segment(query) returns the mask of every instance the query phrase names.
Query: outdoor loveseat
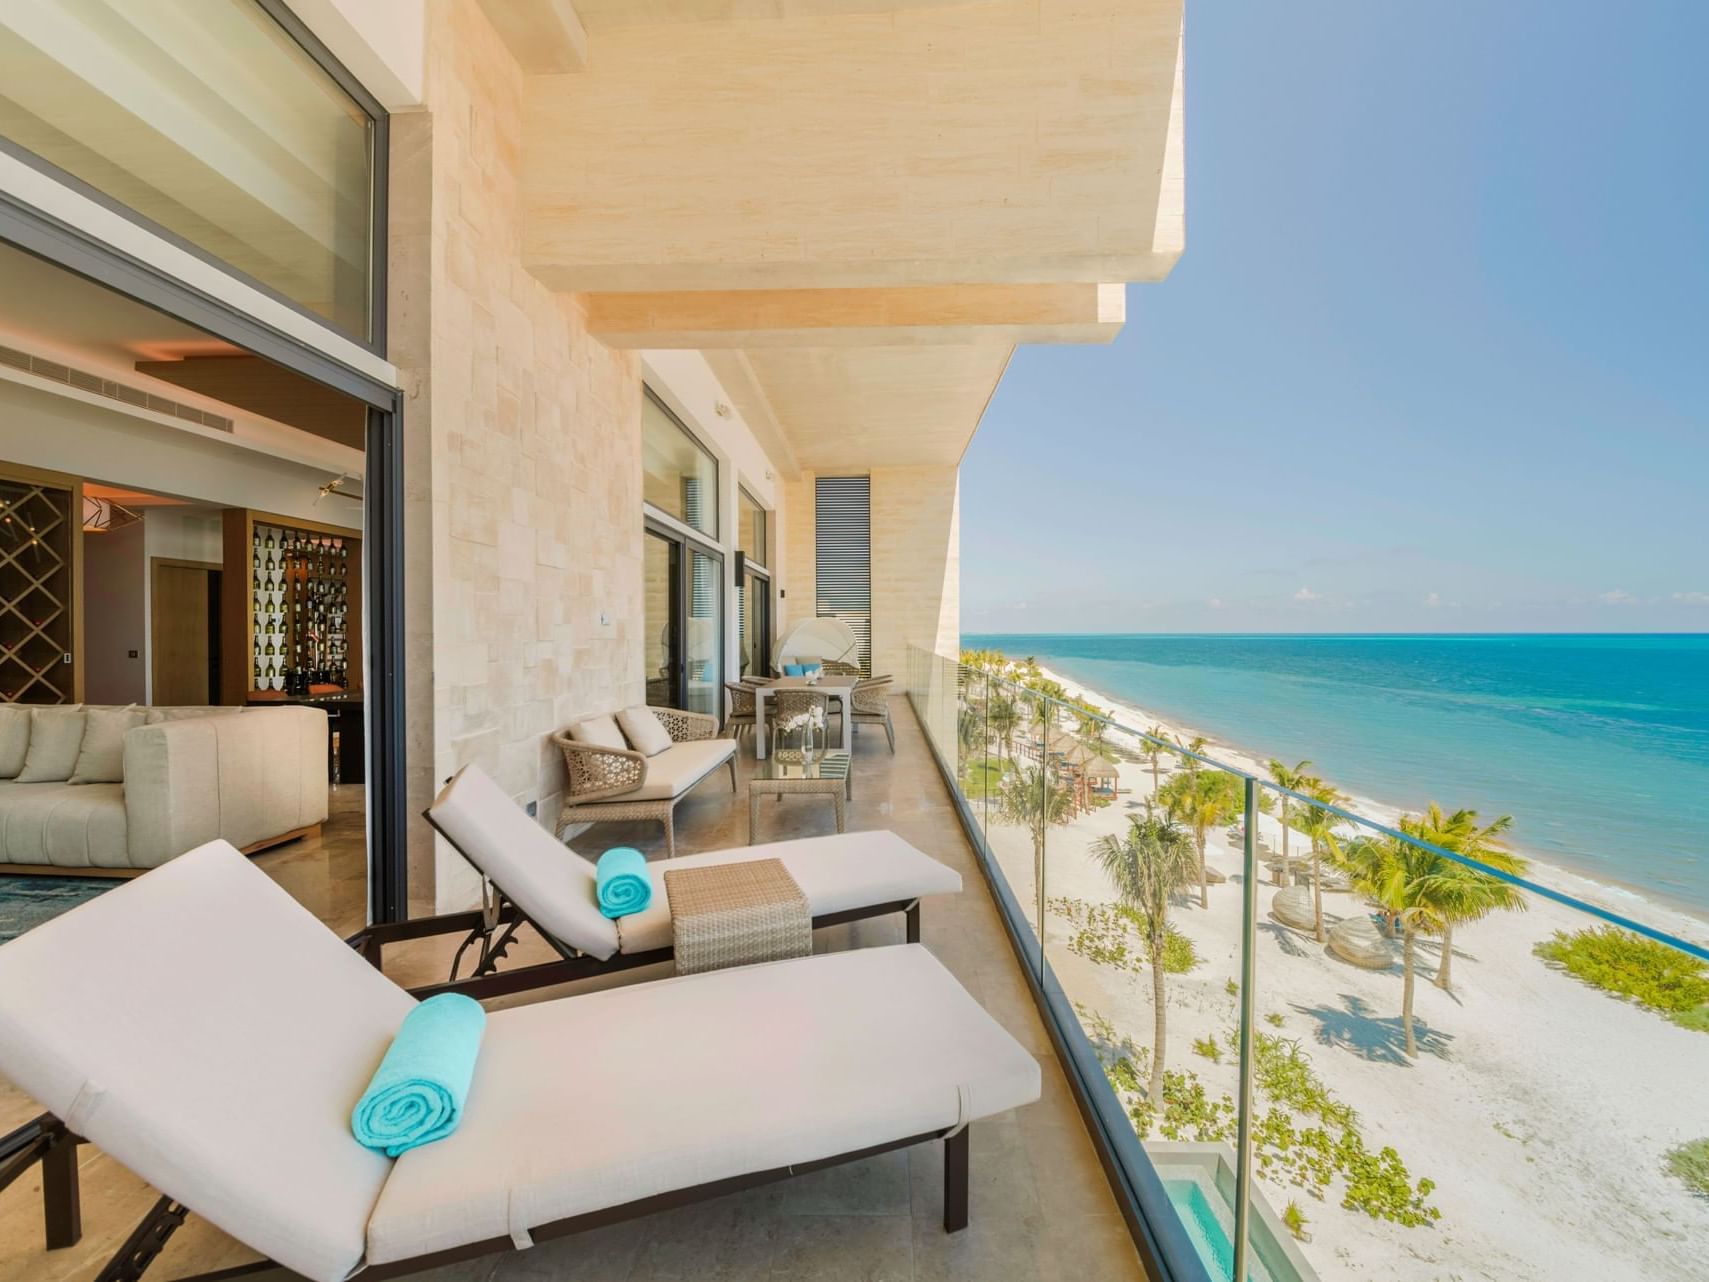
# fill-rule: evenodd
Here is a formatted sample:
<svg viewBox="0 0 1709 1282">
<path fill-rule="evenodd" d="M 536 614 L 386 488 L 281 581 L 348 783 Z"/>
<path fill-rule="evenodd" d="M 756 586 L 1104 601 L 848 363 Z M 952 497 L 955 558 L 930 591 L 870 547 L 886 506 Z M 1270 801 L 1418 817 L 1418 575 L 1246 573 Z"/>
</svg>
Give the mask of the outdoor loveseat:
<svg viewBox="0 0 1709 1282">
<path fill-rule="evenodd" d="M 667 854 L 675 856 L 673 810 L 689 791 L 720 767 L 728 766 L 732 793 L 737 790 L 735 739 L 716 738 L 719 718 L 676 709 L 655 707 L 625 709 L 622 713 L 584 717 L 552 737 L 564 755 L 567 779 L 558 830 L 574 823 L 626 820 L 656 820 L 664 826 Z M 649 744 L 618 725 L 643 713 L 653 716 L 669 741 Z"/>
</svg>

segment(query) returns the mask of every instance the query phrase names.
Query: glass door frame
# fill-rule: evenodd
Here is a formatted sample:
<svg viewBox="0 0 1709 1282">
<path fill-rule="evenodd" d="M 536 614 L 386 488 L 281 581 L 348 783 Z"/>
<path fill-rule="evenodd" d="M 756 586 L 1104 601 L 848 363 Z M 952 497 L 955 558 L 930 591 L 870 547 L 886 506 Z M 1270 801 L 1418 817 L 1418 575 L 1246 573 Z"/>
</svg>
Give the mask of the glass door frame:
<svg viewBox="0 0 1709 1282">
<path fill-rule="evenodd" d="M 775 630 L 775 596 L 770 571 L 760 567 L 756 567 L 750 562 L 744 566 L 745 583 L 738 581 L 737 586 L 744 613 L 756 590 L 763 605 L 761 636 L 753 640 L 752 649 L 759 669 L 751 675 L 763 677 L 771 676 L 771 652 Z M 742 635 L 747 623 L 745 617 L 738 622 L 738 637 Z M 740 657 L 738 656 L 738 678 L 751 674 L 740 671 Z"/>
<path fill-rule="evenodd" d="M 723 720 L 722 693 L 726 670 L 724 635 L 726 602 L 724 550 L 683 524 L 649 508 L 645 509 L 643 538 L 658 538 L 671 548 L 670 572 L 671 612 L 668 637 L 670 706 L 687 710 L 690 661 L 688 633 L 692 610 L 693 579 L 692 554 L 698 553 L 710 559 L 716 568 L 711 578 L 714 590 L 712 637 L 716 648 L 711 664 L 715 677 L 715 713 L 721 724 Z M 644 619 L 643 626 L 651 630 L 652 621 Z"/>
</svg>

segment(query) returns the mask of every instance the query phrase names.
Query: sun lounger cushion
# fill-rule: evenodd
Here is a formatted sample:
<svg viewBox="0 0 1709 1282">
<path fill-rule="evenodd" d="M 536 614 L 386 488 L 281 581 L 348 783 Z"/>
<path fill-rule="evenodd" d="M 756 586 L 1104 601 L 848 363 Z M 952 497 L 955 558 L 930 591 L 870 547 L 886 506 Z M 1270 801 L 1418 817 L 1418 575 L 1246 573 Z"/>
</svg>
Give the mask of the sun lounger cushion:
<svg viewBox="0 0 1709 1282">
<path fill-rule="evenodd" d="M 648 870 L 653 882 L 653 901 L 643 912 L 623 917 L 620 924 L 621 952 L 634 953 L 672 946 L 673 933 L 664 875 L 665 871 L 772 858 L 780 860 L 807 898 L 811 915 L 818 916 L 935 894 L 956 894 L 963 888 L 959 873 L 918 850 L 891 831 L 865 831 L 770 843 L 746 848 L 711 852 L 651 863 Z"/>
<path fill-rule="evenodd" d="M 462 1126 L 452 1137 L 399 1158 L 369 1224 L 368 1260 L 378 1264 L 489 1239 L 511 1239 L 552 1221 L 746 1173 L 824 1158 L 947 1128 L 1016 1107 L 1038 1097 L 1041 1081 L 1036 1060 L 994 1021 L 926 949 L 917 945 L 857 950 L 650 983 L 492 1013 Z"/>
<path fill-rule="evenodd" d="M 356 1142 L 349 1130 L 350 1111 L 413 1002 L 224 841 L 216 841 L 184 855 L 0 947 L 0 1073 L 119 1162 L 235 1237 L 317 1282 L 341 1279 L 361 1260 L 369 1216 L 393 1163 Z"/>
<path fill-rule="evenodd" d="M 619 948 L 617 927 L 598 911 L 595 867 L 563 845 L 525 813 L 490 777 L 473 765 L 462 769 L 442 790 L 431 808 L 432 820 L 529 918 L 562 942 L 599 959 L 609 959 Z"/>
</svg>

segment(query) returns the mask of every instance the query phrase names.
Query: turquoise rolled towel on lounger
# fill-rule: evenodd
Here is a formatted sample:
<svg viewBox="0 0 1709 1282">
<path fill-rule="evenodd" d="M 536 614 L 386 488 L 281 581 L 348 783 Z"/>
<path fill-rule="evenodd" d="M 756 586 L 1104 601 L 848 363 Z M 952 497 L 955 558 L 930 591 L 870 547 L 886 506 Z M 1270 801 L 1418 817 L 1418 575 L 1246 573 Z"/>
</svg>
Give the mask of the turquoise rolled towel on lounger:
<svg viewBox="0 0 1709 1282">
<path fill-rule="evenodd" d="M 653 888 L 645 856 L 634 848 L 620 847 L 607 850 L 598 861 L 596 869 L 597 898 L 600 910 L 605 917 L 613 919 L 645 910 L 652 898 Z"/>
<path fill-rule="evenodd" d="M 410 1149 L 451 1135 L 461 1119 L 484 1031 L 485 1011 L 475 999 L 459 994 L 440 994 L 419 1003 L 406 1016 L 371 1081 L 352 1111 L 351 1126 L 355 1138 L 366 1147 L 383 1151 L 395 1158 Z"/>
</svg>

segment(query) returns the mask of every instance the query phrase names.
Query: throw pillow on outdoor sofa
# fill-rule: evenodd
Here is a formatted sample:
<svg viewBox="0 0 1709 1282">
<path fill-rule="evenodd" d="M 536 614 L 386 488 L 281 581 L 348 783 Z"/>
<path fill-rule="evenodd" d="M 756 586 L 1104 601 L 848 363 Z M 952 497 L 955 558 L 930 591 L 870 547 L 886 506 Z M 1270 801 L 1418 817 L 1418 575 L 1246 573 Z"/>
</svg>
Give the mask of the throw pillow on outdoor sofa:
<svg viewBox="0 0 1709 1282">
<path fill-rule="evenodd" d="M 29 744 L 31 707 L 14 704 L 0 704 L 0 779 L 15 778 L 23 768 Z"/>
<path fill-rule="evenodd" d="M 638 705 L 624 709 L 617 714 L 618 722 L 630 746 L 645 756 L 652 757 L 671 747 L 673 742 L 669 734 L 654 712 L 650 708 Z"/>
<path fill-rule="evenodd" d="M 569 734 L 574 741 L 594 747 L 624 750 L 629 747 L 613 716 L 607 714 L 578 721 L 569 727 Z"/>
</svg>

